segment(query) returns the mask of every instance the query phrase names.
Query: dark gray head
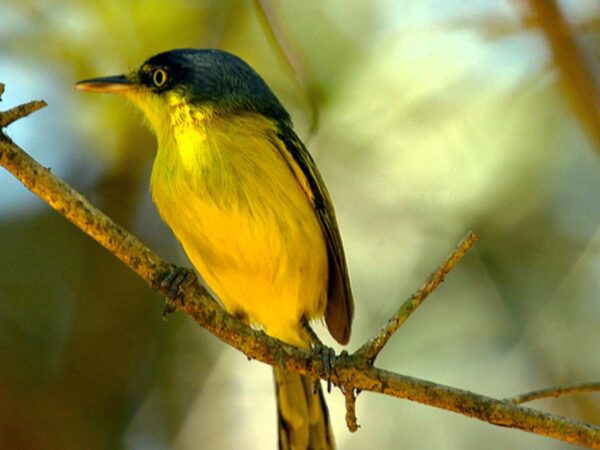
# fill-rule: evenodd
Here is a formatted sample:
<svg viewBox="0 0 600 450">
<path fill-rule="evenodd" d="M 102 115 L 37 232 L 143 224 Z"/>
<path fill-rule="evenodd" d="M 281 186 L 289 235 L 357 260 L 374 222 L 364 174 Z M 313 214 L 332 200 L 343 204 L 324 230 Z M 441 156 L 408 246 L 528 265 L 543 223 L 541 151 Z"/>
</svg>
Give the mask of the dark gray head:
<svg viewBox="0 0 600 450">
<path fill-rule="evenodd" d="M 126 75 L 111 76 L 86 80 L 77 83 L 75 87 L 80 90 L 110 93 L 130 94 L 138 89 L 161 96 L 166 93 L 172 92 L 185 99 L 186 103 L 197 107 L 208 106 L 217 113 L 227 113 L 245 111 L 260 113 L 282 124 L 291 125 L 290 118 L 288 113 L 265 82 L 250 66 L 237 56 L 217 49 L 177 49 L 158 54 L 148 59 L 137 72 Z M 131 99 L 148 112 L 140 97 L 130 96 Z"/>
<path fill-rule="evenodd" d="M 263 79 L 244 61 L 235 55 L 217 49 L 179 49 L 160 53 L 148 59 L 141 67 L 138 72 L 140 82 L 158 93 L 173 90 L 184 97 L 190 104 L 209 105 L 219 111 L 227 112 L 238 111 L 248 111 L 257 112 L 278 121 L 289 122 L 289 115 Z"/>
</svg>

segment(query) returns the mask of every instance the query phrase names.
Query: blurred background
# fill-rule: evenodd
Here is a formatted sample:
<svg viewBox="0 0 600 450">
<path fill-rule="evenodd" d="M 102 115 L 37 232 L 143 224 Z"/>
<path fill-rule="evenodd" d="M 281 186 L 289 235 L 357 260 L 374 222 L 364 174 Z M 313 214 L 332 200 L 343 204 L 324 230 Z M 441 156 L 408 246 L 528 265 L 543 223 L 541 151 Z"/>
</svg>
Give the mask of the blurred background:
<svg viewBox="0 0 600 450">
<path fill-rule="evenodd" d="M 148 180 L 156 143 L 137 111 L 117 97 L 75 93 L 71 87 L 77 79 L 120 73 L 136 67 L 150 55 L 175 47 L 217 47 L 239 54 L 261 73 L 290 111 L 298 131 L 309 146 L 331 191 L 345 244 L 356 300 L 356 320 L 349 351 L 366 340 L 427 277 L 470 228 L 479 233 L 480 243 L 396 335 L 378 360 L 379 367 L 500 398 L 549 385 L 600 380 L 600 63 L 600 6 L 596 0 L 488 0 L 266 1 L 218 0 L 165 2 L 158 0 L 0 0 L 0 81 L 6 84 L 2 109 L 42 97 L 50 106 L 11 126 L 8 133 L 21 146 L 169 261 L 190 265 L 166 226 L 160 222 L 149 197 Z M 270 367 L 246 359 L 178 313 L 162 321 L 163 300 L 126 267 L 40 201 L 4 171 L 0 170 L 0 449 L 276 449 L 275 405 Z M 482 449 L 567 449 L 568 445 L 515 430 L 503 429 L 430 407 L 368 393 L 360 395 L 356 408 L 361 429 L 353 435 L 345 429 L 343 397 L 336 391 L 327 398 L 340 449 Z M 600 393 L 536 402 L 532 406 L 599 425 Z"/>
</svg>

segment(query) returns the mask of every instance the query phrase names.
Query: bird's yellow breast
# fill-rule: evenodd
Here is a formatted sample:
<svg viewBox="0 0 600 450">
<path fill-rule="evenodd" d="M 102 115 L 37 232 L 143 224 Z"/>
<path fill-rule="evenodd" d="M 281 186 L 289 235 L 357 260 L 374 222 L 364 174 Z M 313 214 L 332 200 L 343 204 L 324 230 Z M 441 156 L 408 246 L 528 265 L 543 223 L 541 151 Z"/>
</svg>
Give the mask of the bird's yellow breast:
<svg viewBox="0 0 600 450">
<path fill-rule="evenodd" d="M 277 135 L 275 125 L 265 117 L 250 113 L 225 117 L 188 109 L 183 103 L 171 117 L 168 129 L 158 134 L 159 146 L 151 177 L 152 195 L 160 213 L 183 246 L 189 258 L 208 286 L 230 312 L 247 317 L 250 322 L 261 325 L 270 335 L 299 346 L 307 346 L 307 339 L 300 325 L 302 317 L 317 318 L 323 315 L 327 299 L 327 251 L 322 231 L 312 206 L 290 163 L 292 159 L 284 157 L 286 150 Z"/>
</svg>

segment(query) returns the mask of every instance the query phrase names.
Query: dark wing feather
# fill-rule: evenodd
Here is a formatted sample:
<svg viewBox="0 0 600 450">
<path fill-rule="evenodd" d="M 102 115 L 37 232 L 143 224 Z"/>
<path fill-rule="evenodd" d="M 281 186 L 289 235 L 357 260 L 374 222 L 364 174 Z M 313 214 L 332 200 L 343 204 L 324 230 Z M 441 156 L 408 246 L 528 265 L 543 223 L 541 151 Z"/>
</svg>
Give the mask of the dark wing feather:
<svg viewBox="0 0 600 450">
<path fill-rule="evenodd" d="M 346 344 L 350 337 L 354 306 L 345 256 L 341 238 L 333 206 L 323 180 L 314 161 L 302 142 L 289 126 L 283 125 L 280 129 L 278 137 L 284 142 L 286 154 L 283 155 L 312 203 L 324 234 L 327 244 L 329 267 L 328 300 L 325 315 L 325 321 L 330 332 L 335 339 L 342 344 Z"/>
</svg>

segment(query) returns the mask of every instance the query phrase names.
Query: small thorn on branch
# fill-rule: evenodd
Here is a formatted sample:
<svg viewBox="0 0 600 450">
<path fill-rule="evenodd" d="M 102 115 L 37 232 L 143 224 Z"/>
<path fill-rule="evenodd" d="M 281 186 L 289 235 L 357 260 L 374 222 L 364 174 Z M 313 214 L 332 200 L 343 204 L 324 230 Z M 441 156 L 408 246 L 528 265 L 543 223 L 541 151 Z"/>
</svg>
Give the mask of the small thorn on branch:
<svg viewBox="0 0 600 450">
<path fill-rule="evenodd" d="M 342 389 L 345 397 L 346 415 L 345 417 L 347 426 L 350 432 L 356 432 L 360 426 L 357 422 L 356 411 L 356 394 L 355 389 L 351 386 L 344 385 Z"/>
<path fill-rule="evenodd" d="M 372 338 L 354 353 L 353 357 L 357 359 L 361 359 L 369 364 L 373 363 L 375 359 L 394 333 L 397 331 L 425 300 L 444 280 L 447 274 L 460 262 L 467 252 L 477 242 L 477 236 L 470 230 L 463 240 L 459 243 L 454 251 L 438 268 L 430 277 L 426 283 L 415 293 L 409 299 L 404 302 L 396 313 L 380 331 L 377 335 Z"/>
</svg>

